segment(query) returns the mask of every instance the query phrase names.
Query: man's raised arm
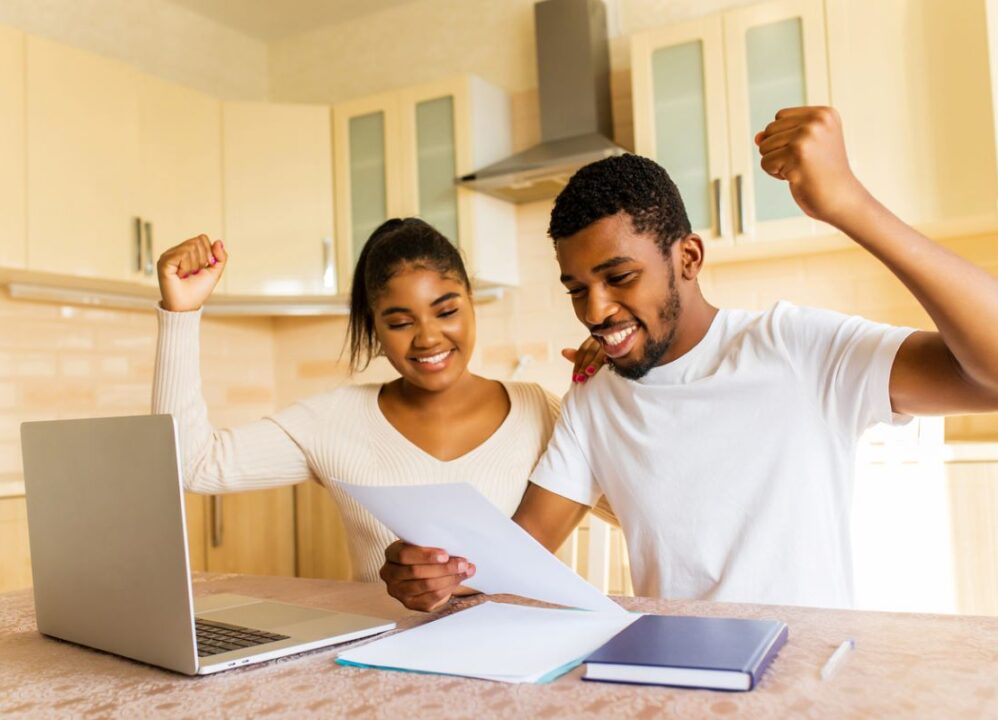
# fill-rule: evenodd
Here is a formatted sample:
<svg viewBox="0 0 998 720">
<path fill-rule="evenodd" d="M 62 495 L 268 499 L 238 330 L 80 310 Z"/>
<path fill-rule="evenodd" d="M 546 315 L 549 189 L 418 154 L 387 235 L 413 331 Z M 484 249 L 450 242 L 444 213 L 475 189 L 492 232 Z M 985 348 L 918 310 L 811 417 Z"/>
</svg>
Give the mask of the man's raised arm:
<svg viewBox="0 0 998 720">
<path fill-rule="evenodd" d="M 835 110 L 824 106 L 783 109 L 756 138 L 764 171 L 788 182 L 793 197 L 807 215 L 835 226 L 884 263 L 912 293 L 934 322 L 939 332 L 916 332 L 907 338 L 897 352 L 890 378 L 890 395 L 893 412 L 905 414 L 954 414 L 998 410 L 998 279 L 917 232 L 879 203 L 853 175 L 846 157 L 840 118 Z"/>
</svg>

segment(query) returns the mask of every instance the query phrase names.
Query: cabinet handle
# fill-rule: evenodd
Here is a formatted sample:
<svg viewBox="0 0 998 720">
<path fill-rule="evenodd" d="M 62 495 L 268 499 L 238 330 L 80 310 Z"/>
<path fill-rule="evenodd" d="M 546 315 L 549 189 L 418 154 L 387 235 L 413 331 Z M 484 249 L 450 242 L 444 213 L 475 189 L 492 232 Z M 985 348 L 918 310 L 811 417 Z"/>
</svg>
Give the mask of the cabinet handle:
<svg viewBox="0 0 998 720">
<path fill-rule="evenodd" d="M 736 215 L 738 223 L 738 227 L 737 234 L 741 235 L 746 232 L 746 225 L 743 188 L 743 176 L 739 174 L 734 177 L 736 204 L 737 202 Z"/>
<path fill-rule="evenodd" d="M 718 237 L 722 237 L 724 234 L 723 230 L 722 211 L 721 178 L 716 178 L 711 182 L 713 196 L 715 220 L 716 224 L 716 232 Z"/>
<path fill-rule="evenodd" d="M 154 272 L 153 249 L 152 226 L 151 222 L 144 222 L 145 240 L 145 262 L 144 271 L 147 276 L 151 276 Z"/>
<path fill-rule="evenodd" d="M 142 272 L 143 268 L 143 257 L 142 241 L 143 225 L 141 217 L 134 217 L 135 243 L 135 252 L 134 256 L 135 260 L 135 272 Z"/>
<path fill-rule="evenodd" d="M 210 510 L 212 526 L 211 527 L 211 545 L 215 548 L 220 547 L 223 541 L 222 506 L 222 497 L 215 495 L 210 495 Z"/>
<path fill-rule="evenodd" d="M 333 238 L 330 236 L 325 236 L 322 240 L 323 253 L 322 270 L 322 282 L 324 288 L 331 289 L 335 294 L 336 290 L 336 275 L 333 248 Z"/>
</svg>

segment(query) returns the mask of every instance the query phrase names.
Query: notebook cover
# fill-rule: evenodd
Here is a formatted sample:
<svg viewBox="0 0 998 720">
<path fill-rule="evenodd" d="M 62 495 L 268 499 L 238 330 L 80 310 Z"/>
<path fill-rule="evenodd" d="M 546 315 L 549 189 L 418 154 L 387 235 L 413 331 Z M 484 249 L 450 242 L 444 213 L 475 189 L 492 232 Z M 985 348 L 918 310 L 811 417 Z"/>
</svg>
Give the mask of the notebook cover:
<svg viewBox="0 0 998 720">
<path fill-rule="evenodd" d="M 748 673 L 751 678 L 749 689 L 753 689 L 767 667 L 787 640 L 789 628 L 781 621 L 677 616 L 644 615 L 586 658 L 583 662 L 643 666 L 654 666 Z"/>
</svg>

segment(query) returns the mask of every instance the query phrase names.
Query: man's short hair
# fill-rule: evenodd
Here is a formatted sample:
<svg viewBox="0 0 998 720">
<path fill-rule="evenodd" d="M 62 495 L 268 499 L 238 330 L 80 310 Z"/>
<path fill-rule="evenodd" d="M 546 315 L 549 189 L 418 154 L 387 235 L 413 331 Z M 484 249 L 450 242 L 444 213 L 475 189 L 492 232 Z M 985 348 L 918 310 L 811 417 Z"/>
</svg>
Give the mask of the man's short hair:
<svg viewBox="0 0 998 720">
<path fill-rule="evenodd" d="M 691 233 L 690 223 L 679 191 L 665 170 L 652 160 L 631 153 L 607 158 L 587 165 L 576 172 L 558 196 L 552 211 L 548 233 L 555 243 L 580 231 L 597 221 L 622 211 L 628 213 L 635 231 L 653 233 L 663 254 L 667 256 L 673 243 Z"/>
</svg>

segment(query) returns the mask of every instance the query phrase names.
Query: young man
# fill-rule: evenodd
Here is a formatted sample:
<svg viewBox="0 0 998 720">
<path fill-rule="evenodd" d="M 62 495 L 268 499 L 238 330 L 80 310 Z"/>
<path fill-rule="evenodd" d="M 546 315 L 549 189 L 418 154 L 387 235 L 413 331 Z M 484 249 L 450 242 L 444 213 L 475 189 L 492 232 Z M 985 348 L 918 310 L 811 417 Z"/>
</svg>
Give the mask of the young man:
<svg viewBox="0 0 998 720">
<path fill-rule="evenodd" d="M 848 166 L 838 114 L 830 108 L 783 109 L 756 139 L 766 172 L 787 182 L 795 200 L 809 216 L 833 225 L 877 257 L 904 283 L 931 316 L 939 332 L 917 332 L 781 302 L 766 312 L 716 309 L 703 298 L 697 279 L 704 258 L 703 241 L 692 233 L 678 192 L 663 170 L 650 161 L 630 155 L 601 161 L 579 171 L 555 202 L 550 229 L 565 284 L 578 318 L 601 343 L 612 368 L 573 388 L 564 401 L 561 418 L 514 519 L 549 549 L 555 549 L 603 493 L 614 508 L 626 537 L 637 595 L 845 607 L 852 601 L 849 525 L 854 448 L 863 430 L 879 422 L 903 422 L 911 415 L 998 411 L 998 281 L 905 225 L 875 200 L 856 179 Z M 448 558 L 445 551 L 397 543 L 388 548 L 382 574 L 391 594 L 410 608 L 431 610 L 442 605 L 475 570 L 468 558 Z"/>
</svg>

